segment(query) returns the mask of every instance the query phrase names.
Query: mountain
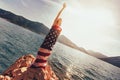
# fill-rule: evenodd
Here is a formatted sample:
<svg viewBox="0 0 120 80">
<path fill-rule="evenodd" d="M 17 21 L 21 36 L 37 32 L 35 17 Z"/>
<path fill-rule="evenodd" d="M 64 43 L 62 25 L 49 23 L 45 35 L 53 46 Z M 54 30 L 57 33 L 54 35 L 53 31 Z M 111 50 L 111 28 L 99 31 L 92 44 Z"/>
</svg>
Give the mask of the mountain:
<svg viewBox="0 0 120 80">
<path fill-rule="evenodd" d="M 120 56 L 116 56 L 118 57 L 113 57 L 103 58 L 99 58 L 102 60 L 107 62 L 120 68 Z"/>
<path fill-rule="evenodd" d="M 21 16 L 13 14 L 12 12 L 3 10 L 4 9 L 0 9 L 0 17 L 5 19 L 11 22 L 20 26 L 28 29 L 32 31 L 42 35 L 42 34 L 45 35 L 48 33 L 49 30 L 50 29 L 43 24 L 38 22 L 31 21 Z"/>
<path fill-rule="evenodd" d="M 72 48 L 76 49 L 85 53 L 89 55 L 93 56 L 97 58 L 107 58 L 107 56 L 102 54 L 103 53 L 93 51 L 91 50 L 87 50 L 81 47 L 79 47 L 66 37 L 67 36 L 61 35 L 58 40 L 59 42 Z"/>
<path fill-rule="evenodd" d="M 108 56 L 101 54 L 103 53 L 93 51 L 91 50 L 86 50 L 86 53 L 97 58 L 107 58 Z"/>
</svg>

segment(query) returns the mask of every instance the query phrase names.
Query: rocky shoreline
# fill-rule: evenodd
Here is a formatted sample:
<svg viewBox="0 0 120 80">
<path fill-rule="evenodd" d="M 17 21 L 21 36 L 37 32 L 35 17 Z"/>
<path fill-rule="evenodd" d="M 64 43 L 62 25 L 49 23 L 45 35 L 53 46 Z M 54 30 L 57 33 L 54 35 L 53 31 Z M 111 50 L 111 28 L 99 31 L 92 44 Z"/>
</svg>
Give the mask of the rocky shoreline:
<svg viewBox="0 0 120 80">
<path fill-rule="evenodd" d="M 29 54 L 27 55 L 25 55 L 16 60 L 15 63 L 14 63 L 6 70 L 0 75 L 0 80 L 58 80 L 58 78 L 55 74 L 51 67 L 48 65 L 47 65 L 45 69 L 37 68 L 30 68 L 29 66 L 34 62 L 35 58 L 33 55 Z"/>
</svg>

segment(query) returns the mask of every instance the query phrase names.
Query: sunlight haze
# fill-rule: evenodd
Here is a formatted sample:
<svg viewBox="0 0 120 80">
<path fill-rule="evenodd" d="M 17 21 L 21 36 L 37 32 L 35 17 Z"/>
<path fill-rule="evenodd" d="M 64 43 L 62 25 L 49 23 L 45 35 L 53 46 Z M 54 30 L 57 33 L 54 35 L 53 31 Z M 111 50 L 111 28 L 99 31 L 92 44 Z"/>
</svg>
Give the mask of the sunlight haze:
<svg viewBox="0 0 120 80">
<path fill-rule="evenodd" d="M 7 10 L 8 10 L 14 13 L 25 17 L 31 20 L 36 21 L 43 23 L 50 28 L 56 15 L 62 6 L 62 5 L 65 1 L 67 5 L 67 8 L 66 8 L 61 16 L 62 20 L 63 18 L 62 27 L 62 34 L 66 36 L 72 41 L 79 46 L 84 48 L 88 50 L 91 50 L 102 53 L 105 55 L 110 56 L 120 56 L 120 35 L 119 37 L 120 31 L 120 19 L 119 21 L 120 16 L 119 13 L 120 15 L 119 9 L 120 9 L 119 5 L 120 1 L 118 0 L 61 0 L 63 1 L 59 0 L 1 0 L 0 4 L 0 8 Z"/>
</svg>

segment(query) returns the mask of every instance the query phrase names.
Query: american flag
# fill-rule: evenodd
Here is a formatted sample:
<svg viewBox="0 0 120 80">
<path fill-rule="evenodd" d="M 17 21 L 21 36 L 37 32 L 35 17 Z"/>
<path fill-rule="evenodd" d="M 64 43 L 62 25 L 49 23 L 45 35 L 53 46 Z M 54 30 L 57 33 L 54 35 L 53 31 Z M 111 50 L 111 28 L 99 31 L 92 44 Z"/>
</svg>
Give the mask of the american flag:
<svg viewBox="0 0 120 80">
<path fill-rule="evenodd" d="M 50 30 L 50 32 L 49 32 L 44 40 L 44 41 L 40 47 L 37 53 L 36 59 L 32 65 L 31 64 L 31 68 L 45 68 L 47 64 L 47 60 L 50 55 L 52 52 L 53 47 L 55 44 L 57 39 L 60 34 L 60 32 L 63 30 L 58 26 L 57 25 L 53 26 Z"/>
</svg>

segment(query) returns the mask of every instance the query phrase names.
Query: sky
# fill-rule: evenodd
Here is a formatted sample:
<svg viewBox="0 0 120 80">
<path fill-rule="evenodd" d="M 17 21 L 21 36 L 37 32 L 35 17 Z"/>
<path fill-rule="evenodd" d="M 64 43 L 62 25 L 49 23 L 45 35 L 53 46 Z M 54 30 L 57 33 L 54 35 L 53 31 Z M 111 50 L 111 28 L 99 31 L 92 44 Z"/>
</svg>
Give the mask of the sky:
<svg viewBox="0 0 120 80">
<path fill-rule="evenodd" d="M 0 8 L 13 12 L 16 14 L 21 15 L 31 20 L 36 21 L 43 23 L 50 28 L 56 15 L 61 8 L 63 3 L 66 2 L 67 6 L 63 13 L 62 13 L 61 17 L 63 21 L 61 26 L 63 31 L 62 30 L 62 34 L 66 36 L 72 41 L 80 47 L 82 47 L 88 50 L 91 50 L 102 53 L 108 56 L 120 56 L 120 35 L 119 37 L 120 31 L 120 7 L 119 5 L 120 1 L 118 0 L 0 0 Z"/>
</svg>

